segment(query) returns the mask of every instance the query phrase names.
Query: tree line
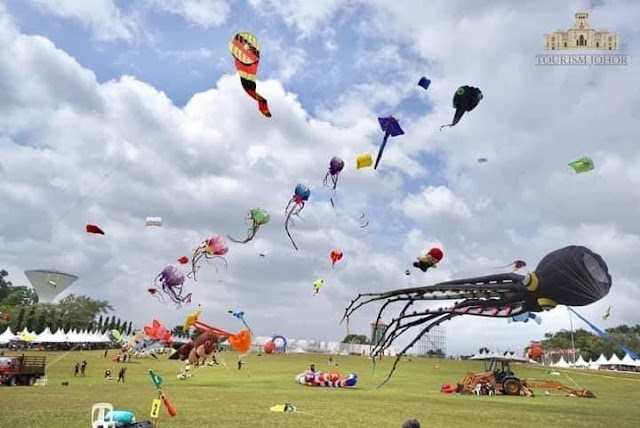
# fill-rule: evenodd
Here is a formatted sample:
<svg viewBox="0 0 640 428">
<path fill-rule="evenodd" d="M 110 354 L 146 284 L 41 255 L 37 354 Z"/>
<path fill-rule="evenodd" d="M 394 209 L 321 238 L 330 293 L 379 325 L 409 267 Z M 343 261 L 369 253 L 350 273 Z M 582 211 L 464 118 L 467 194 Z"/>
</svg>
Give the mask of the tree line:
<svg viewBox="0 0 640 428">
<path fill-rule="evenodd" d="M 624 352 L 619 349 L 616 345 L 600 336 L 583 329 L 574 330 L 573 336 L 575 349 L 580 351 L 579 353 L 586 362 L 590 359 L 596 360 L 602 353 L 609 359 L 614 352 L 620 358 L 624 358 Z M 635 352 L 640 354 L 640 324 L 632 326 L 622 325 L 604 330 L 608 333 L 618 342 Z M 567 330 L 562 330 L 555 333 L 546 333 L 541 343 L 543 350 L 547 351 L 557 349 L 572 349 L 571 332 Z"/>
<path fill-rule="evenodd" d="M 41 334 L 48 326 L 53 333 L 60 328 L 66 331 L 74 329 L 78 331 L 84 330 L 93 331 L 98 330 L 102 332 L 113 329 L 117 329 L 126 334 L 130 334 L 135 330 L 131 321 L 122 320 L 114 316 L 105 316 L 114 309 L 108 301 L 91 299 L 90 297 L 71 294 L 55 304 L 47 303 L 39 303 L 37 293 L 30 287 L 13 285 L 11 281 L 7 280 L 8 272 L 2 268 L 0 272 L 0 312 L 9 316 L 8 322 L 0 322 L 0 332 L 6 330 L 3 324 L 7 324 L 15 334 L 25 328 L 30 331 Z"/>
</svg>

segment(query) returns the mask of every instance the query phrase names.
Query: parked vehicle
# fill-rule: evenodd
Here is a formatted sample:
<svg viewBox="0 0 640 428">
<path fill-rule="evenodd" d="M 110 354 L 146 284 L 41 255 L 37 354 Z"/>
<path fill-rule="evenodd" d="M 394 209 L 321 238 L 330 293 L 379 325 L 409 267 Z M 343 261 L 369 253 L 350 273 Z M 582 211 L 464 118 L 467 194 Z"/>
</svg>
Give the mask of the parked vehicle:
<svg viewBox="0 0 640 428">
<path fill-rule="evenodd" d="M 23 385 L 33 386 L 38 377 L 45 376 L 46 357 L 34 356 L 23 356 L 16 357 L 0 357 L 0 384 L 5 384 L 10 386 Z"/>
</svg>

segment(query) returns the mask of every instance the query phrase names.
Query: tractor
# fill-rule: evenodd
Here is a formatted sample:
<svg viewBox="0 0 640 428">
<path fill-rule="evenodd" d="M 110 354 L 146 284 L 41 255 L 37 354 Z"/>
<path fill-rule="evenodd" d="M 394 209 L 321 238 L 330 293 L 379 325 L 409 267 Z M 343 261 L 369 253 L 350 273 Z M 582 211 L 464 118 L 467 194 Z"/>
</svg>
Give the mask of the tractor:
<svg viewBox="0 0 640 428">
<path fill-rule="evenodd" d="M 520 395 L 521 390 L 526 395 L 531 395 L 531 392 L 525 387 L 517 376 L 513 372 L 510 367 L 510 359 L 505 359 L 492 358 L 485 363 L 485 371 L 477 374 L 473 372 L 468 372 L 459 386 L 460 392 L 464 392 L 473 393 L 477 384 L 485 384 L 490 383 L 494 386 L 496 394 L 511 395 Z"/>
</svg>

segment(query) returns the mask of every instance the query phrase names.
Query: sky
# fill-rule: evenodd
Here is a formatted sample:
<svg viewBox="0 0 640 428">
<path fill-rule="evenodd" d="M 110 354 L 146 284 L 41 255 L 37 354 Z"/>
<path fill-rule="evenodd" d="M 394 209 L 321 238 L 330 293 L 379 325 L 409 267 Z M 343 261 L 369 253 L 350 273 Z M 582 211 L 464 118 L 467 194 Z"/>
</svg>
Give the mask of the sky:
<svg viewBox="0 0 640 428">
<path fill-rule="evenodd" d="M 243 310 L 257 335 L 340 341 L 348 332 L 339 322 L 348 303 L 359 294 L 508 271 L 498 267 L 522 258 L 532 270 L 545 254 L 568 245 L 585 245 L 605 258 L 614 282 L 606 298 L 577 310 L 603 328 L 639 322 L 640 179 L 638 54 L 640 3 L 632 1 L 522 1 L 300 0 L 0 0 L 0 223 L 0 260 L 14 284 L 27 284 L 25 269 L 53 268 L 81 278 L 66 291 L 112 302 L 118 316 L 140 327 L 155 318 L 173 327 L 201 303 L 204 320 L 226 329 L 242 328 L 227 310 Z M 247 245 L 229 243 L 228 268 L 206 264 L 184 288 L 193 294 L 193 304 L 180 308 L 159 302 L 146 291 L 163 267 L 192 252 L 206 236 L 246 234 L 245 215 L 255 205 L 266 209 L 272 218 Z M 573 27 L 573 14 L 587 10 L 593 28 L 618 32 L 628 67 L 536 66 L 535 56 L 543 52 L 544 34 Z M 543 314 L 542 325 L 463 317 L 445 323 L 449 354 L 472 353 L 481 347 L 520 350 L 546 333 L 569 328 L 568 310 L 560 307 Z M 237 31 L 252 31 L 262 43 L 257 89 L 269 102 L 273 118 L 263 117 L 241 86 L 226 44 Z M 355 157 L 369 151 L 375 158 L 382 136 L 376 117 L 394 114 L 406 133 L 389 141 L 379 168 L 356 170 Z M 437 130 L 453 118 L 452 96 L 459 85 L 479 86 L 485 98 L 456 127 Z M 284 230 L 284 210 L 298 182 L 309 186 L 313 194 L 291 231 L 301 250 L 295 251 Z M 332 209 L 323 179 L 333 155 L 345 160 Z M 423 273 L 410 267 L 416 257 L 436 245 L 446 254 L 438 267 Z M 352 316 L 349 331 L 366 335 L 380 305 L 370 305 Z M 577 175 L 566 163 L 584 155 L 594 158 L 595 170 Z M 328 254 L 334 248 L 344 251 L 344 259 L 332 269 Z M 163 228 L 144 227 L 146 216 L 163 217 Z M 106 236 L 85 234 L 86 223 L 99 224 Z M 319 296 L 313 297 L 312 282 L 319 277 L 326 281 Z M 416 84 L 422 75 L 433 81 L 427 92 Z M 608 306 L 613 306 L 609 320 L 601 320 Z M 370 226 L 359 228 L 363 212 Z"/>
</svg>

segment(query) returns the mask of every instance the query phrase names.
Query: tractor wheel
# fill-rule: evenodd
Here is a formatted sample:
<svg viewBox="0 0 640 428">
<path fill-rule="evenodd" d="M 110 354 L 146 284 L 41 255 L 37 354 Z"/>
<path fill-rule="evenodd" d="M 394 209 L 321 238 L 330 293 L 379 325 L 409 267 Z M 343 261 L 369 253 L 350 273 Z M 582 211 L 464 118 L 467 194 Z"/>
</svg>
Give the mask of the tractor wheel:
<svg viewBox="0 0 640 428">
<path fill-rule="evenodd" d="M 28 378 L 28 382 L 27 382 L 29 386 L 33 386 L 35 383 L 35 376 L 31 376 Z"/>
<path fill-rule="evenodd" d="M 16 386 L 17 384 L 17 378 L 15 377 L 11 377 L 8 382 L 8 385 L 11 386 Z"/>
<path fill-rule="evenodd" d="M 505 395 L 520 395 L 521 385 L 519 381 L 515 379 L 508 379 L 503 382 L 503 391 Z"/>
</svg>

